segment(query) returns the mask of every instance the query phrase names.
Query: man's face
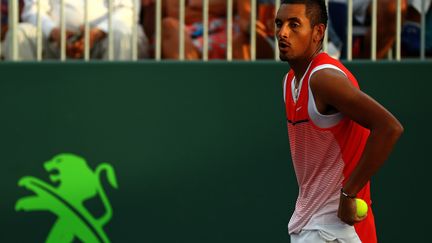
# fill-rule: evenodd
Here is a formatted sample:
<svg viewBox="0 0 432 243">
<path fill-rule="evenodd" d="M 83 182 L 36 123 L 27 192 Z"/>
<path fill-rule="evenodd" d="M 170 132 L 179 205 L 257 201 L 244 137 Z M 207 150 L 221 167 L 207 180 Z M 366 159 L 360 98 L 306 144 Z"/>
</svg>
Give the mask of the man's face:
<svg viewBox="0 0 432 243">
<path fill-rule="evenodd" d="M 282 4 L 279 9 L 275 20 L 276 28 L 276 34 L 278 39 L 280 55 L 280 59 L 284 61 L 290 61 L 304 58 L 308 58 L 308 56 L 311 51 L 312 45 L 313 29 L 309 20 L 306 15 L 306 4 Z"/>
</svg>

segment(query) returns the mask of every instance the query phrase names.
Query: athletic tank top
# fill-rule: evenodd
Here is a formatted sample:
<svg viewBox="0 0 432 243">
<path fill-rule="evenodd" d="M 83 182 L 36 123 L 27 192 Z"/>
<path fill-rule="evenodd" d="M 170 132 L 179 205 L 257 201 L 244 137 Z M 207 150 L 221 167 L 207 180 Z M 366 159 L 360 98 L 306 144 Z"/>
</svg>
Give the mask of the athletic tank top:
<svg viewBox="0 0 432 243">
<path fill-rule="evenodd" d="M 289 71 L 285 78 L 284 85 L 284 91 L 290 148 L 295 172 L 299 188 L 299 193 L 296 203 L 294 213 L 291 218 L 288 227 L 290 233 L 298 233 L 303 229 L 318 229 L 323 225 L 345 224 L 336 216 L 339 204 L 340 190 L 343 186 L 357 164 L 363 152 L 370 131 L 339 113 L 328 115 L 320 114 L 316 107 L 314 97 L 309 84 L 310 77 L 316 72 L 323 69 L 333 69 L 343 73 L 355 87 L 359 87 L 355 78 L 340 62 L 332 58 L 325 53 L 320 53 L 313 59 L 300 82 L 297 93 L 294 86 L 295 77 L 293 70 Z M 376 237 L 374 221 L 372 210 L 369 210 L 367 219 L 355 225 L 355 229 L 362 242 L 376 242 Z M 370 182 L 356 196 L 366 201 L 370 208 L 371 203 L 370 196 Z"/>
</svg>

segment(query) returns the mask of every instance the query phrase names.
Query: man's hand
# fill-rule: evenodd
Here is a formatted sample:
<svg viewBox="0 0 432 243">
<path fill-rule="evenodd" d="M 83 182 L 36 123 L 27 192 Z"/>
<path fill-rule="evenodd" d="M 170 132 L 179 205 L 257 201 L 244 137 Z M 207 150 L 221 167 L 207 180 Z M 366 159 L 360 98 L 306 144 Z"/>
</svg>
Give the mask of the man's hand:
<svg viewBox="0 0 432 243">
<path fill-rule="evenodd" d="M 83 57 L 84 56 L 85 44 L 85 35 L 81 35 L 81 37 L 77 40 L 67 45 L 67 53 L 68 57 L 78 59 Z M 106 37 L 106 33 L 101 30 L 97 28 L 94 28 L 89 31 L 90 38 L 89 39 L 89 49 L 91 50 L 96 42 Z M 81 33 L 84 33 L 84 29 L 85 28 L 81 27 Z"/>
<path fill-rule="evenodd" d="M 60 46 L 61 38 L 61 32 L 60 28 L 56 27 L 51 32 L 49 37 L 49 41 L 56 43 L 59 47 Z M 68 39 L 75 34 L 74 33 L 74 32 L 67 30 L 66 31 L 66 39 Z"/>
<path fill-rule="evenodd" d="M 344 222 L 350 225 L 353 225 L 360 222 L 366 218 L 367 214 L 362 217 L 357 216 L 357 207 L 355 199 L 347 197 L 341 194 L 338 212 L 338 217 Z"/>
</svg>

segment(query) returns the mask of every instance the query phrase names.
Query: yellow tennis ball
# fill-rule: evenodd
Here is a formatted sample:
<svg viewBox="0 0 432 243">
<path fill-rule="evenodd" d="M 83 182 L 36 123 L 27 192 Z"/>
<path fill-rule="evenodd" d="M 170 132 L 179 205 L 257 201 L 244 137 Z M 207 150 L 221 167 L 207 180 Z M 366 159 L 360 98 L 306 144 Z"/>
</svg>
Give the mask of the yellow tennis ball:
<svg viewBox="0 0 432 243">
<path fill-rule="evenodd" d="M 357 211 L 357 215 L 360 217 L 364 217 L 362 216 L 366 215 L 367 211 L 368 211 L 368 207 L 365 201 L 361 199 L 357 198 L 355 199 L 356 201 Z"/>
</svg>

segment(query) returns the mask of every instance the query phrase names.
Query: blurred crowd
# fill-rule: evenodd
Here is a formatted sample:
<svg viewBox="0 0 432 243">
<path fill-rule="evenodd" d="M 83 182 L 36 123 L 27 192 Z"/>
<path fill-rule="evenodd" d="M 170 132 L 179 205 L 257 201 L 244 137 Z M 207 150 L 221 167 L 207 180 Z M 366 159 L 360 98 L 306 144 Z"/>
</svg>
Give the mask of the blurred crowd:
<svg viewBox="0 0 432 243">
<path fill-rule="evenodd" d="M 155 34 L 156 0 L 122 0 L 113 0 L 113 23 L 112 27 L 114 60 L 132 60 L 132 45 L 137 45 L 138 59 L 155 58 Z M 19 22 L 16 33 L 19 60 L 36 60 L 37 24 L 38 15 L 37 0 L 19 0 Z M 421 16 L 423 11 L 422 0 L 401 0 L 402 20 L 401 48 L 403 57 L 419 57 L 421 48 Z M 40 0 L 42 31 L 43 59 L 58 59 L 60 55 L 61 32 L 60 27 L 60 0 Z M 88 3 L 90 30 L 90 54 L 92 59 L 108 59 L 108 0 L 92 0 Z M 85 0 L 65 0 L 66 54 L 69 59 L 82 59 L 84 55 L 84 12 Z M 274 0 L 257 0 L 256 43 L 256 59 L 273 59 L 275 51 L 274 22 L 275 13 Z M 227 0 L 209 0 L 209 30 L 208 59 L 225 59 L 227 44 Z M 377 13 L 377 58 L 386 58 L 394 52 L 396 37 L 396 24 L 397 0 L 378 0 Z M 185 0 L 185 59 L 202 59 L 203 45 L 203 0 Z M 372 0 L 353 0 L 353 58 L 370 58 Z M 250 22 L 251 7 L 250 0 L 233 0 L 233 30 L 232 51 L 233 59 L 242 60 L 250 60 Z M 347 28 L 347 0 L 329 0 L 329 39 L 328 52 L 333 56 L 342 59 L 346 58 Z M 179 0 L 162 0 L 162 59 L 179 59 Z M 8 28 L 8 0 L 1 0 L 1 21 L 2 59 L 11 60 L 12 39 Z M 431 0 L 424 0 L 424 10 L 426 18 L 426 56 L 432 56 L 432 13 Z M 134 13 L 138 16 L 137 20 L 139 25 L 136 43 L 132 43 Z"/>
</svg>

